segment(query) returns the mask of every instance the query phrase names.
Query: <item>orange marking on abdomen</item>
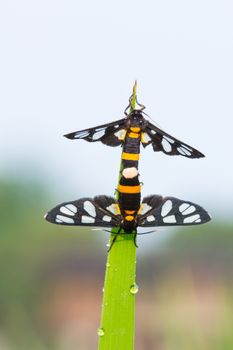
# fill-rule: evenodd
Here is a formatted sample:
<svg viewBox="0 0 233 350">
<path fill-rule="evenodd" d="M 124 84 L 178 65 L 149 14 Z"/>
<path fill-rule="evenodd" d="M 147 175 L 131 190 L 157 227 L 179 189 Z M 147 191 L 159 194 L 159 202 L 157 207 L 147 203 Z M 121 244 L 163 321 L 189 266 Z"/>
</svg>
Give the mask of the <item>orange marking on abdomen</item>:
<svg viewBox="0 0 233 350">
<path fill-rule="evenodd" d="M 141 191 L 141 187 L 140 185 L 136 186 L 130 186 L 118 185 L 118 190 L 120 193 L 124 193 L 133 194 L 140 193 Z"/>
<path fill-rule="evenodd" d="M 127 135 L 131 138 L 139 138 L 140 137 L 139 133 L 131 132 Z"/>
<path fill-rule="evenodd" d="M 142 130 L 138 127 L 130 127 L 130 130 L 135 133 L 138 133 Z"/>
<path fill-rule="evenodd" d="M 141 155 L 137 154 L 131 153 L 122 152 L 122 159 L 125 160 L 133 160 L 135 161 L 139 160 L 139 156 Z"/>
<path fill-rule="evenodd" d="M 125 210 L 125 213 L 128 214 L 134 214 L 135 212 L 135 210 Z"/>
<path fill-rule="evenodd" d="M 134 220 L 134 217 L 130 215 L 126 215 L 128 216 L 125 216 L 125 220 L 127 221 L 131 221 Z"/>
</svg>

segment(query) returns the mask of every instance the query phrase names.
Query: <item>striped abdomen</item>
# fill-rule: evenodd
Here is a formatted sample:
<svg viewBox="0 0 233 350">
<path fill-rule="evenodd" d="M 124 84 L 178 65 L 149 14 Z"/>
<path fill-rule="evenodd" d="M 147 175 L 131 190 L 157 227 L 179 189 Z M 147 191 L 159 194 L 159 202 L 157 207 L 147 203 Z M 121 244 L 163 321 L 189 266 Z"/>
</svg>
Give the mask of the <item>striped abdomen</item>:
<svg viewBox="0 0 233 350">
<path fill-rule="evenodd" d="M 119 194 L 119 199 L 118 199 L 121 212 L 124 217 L 124 229 L 126 232 L 130 232 L 134 230 L 135 226 L 135 218 L 140 207 L 141 193 L 141 188 L 138 176 L 138 163 L 140 151 L 140 137 L 141 131 L 139 127 L 131 127 L 129 131 L 127 132 L 123 146 L 122 159 L 122 176 L 120 180 L 118 188 Z"/>
</svg>

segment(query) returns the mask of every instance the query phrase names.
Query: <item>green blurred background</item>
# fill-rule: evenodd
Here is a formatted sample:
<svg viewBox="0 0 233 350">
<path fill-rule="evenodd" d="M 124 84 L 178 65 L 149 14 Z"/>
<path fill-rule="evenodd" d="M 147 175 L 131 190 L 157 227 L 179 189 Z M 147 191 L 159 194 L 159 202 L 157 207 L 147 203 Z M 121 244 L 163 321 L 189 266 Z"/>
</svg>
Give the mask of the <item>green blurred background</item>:
<svg viewBox="0 0 233 350">
<path fill-rule="evenodd" d="M 28 184 L 23 181 L 7 180 L 2 178 L 0 182 L 1 200 L 0 204 L 1 220 L 0 249 L 0 350 L 55 349 L 68 350 L 81 349 L 89 350 L 97 348 L 97 336 L 96 332 L 100 318 L 102 291 L 103 286 L 108 234 L 103 232 L 86 229 L 63 227 L 49 224 L 42 219 L 44 213 L 55 201 L 42 184 Z M 136 300 L 136 349 L 155 349 L 168 350 L 172 349 L 229 350 L 233 348 L 233 281 L 232 277 L 233 249 L 232 222 L 214 220 L 209 224 L 174 232 L 165 240 L 160 242 L 158 238 L 163 232 L 154 235 L 158 237 L 150 240 L 152 247 L 142 249 L 143 237 L 139 238 L 139 245 L 137 263 L 137 282 L 140 288 Z"/>
</svg>

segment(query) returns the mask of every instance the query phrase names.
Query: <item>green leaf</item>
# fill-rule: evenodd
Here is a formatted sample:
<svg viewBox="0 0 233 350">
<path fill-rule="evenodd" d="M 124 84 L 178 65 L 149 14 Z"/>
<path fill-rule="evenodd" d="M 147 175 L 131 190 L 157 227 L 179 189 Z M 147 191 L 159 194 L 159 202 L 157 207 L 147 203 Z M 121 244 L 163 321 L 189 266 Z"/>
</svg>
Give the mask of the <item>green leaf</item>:
<svg viewBox="0 0 233 350">
<path fill-rule="evenodd" d="M 116 234 L 118 235 L 108 255 L 106 267 L 105 280 L 103 294 L 103 298 L 101 324 L 98 330 L 99 340 L 98 350 L 134 350 L 135 309 L 135 295 L 137 292 L 138 288 L 135 282 L 136 272 L 136 248 L 134 242 L 134 234 L 118 234 L 117 233 L 117 229 L 113 229 L 110 239 L 111 243 Z M 130 112 L 134 109 L 136 105 L 137 82 L 135 82 L 133 89 L 133 93 L 130 99 Z M 120 164 L 120 171 L 122 168 L 122 164 Z M 119 198 L 117 194 L 115 198 Z"/>
</svg>

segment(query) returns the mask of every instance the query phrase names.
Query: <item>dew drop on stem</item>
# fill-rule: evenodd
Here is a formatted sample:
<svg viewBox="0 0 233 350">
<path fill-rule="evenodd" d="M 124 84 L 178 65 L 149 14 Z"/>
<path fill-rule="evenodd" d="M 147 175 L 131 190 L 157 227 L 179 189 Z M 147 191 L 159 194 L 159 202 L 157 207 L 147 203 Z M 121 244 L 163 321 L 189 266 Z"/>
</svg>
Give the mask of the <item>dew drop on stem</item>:
<svg viewBox="0 0 233 350">
<path fill-rule="evenodd" d="M 130 293 L 134 295 L 138 293 L 139 288 L 137 284 L 136 283 L 134 284 L 130 287 Z"/>
</svg>

